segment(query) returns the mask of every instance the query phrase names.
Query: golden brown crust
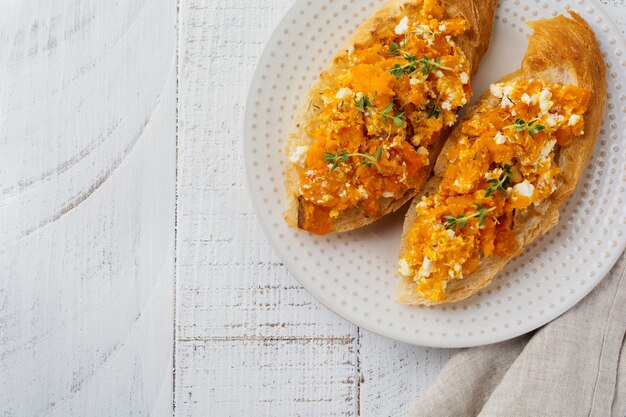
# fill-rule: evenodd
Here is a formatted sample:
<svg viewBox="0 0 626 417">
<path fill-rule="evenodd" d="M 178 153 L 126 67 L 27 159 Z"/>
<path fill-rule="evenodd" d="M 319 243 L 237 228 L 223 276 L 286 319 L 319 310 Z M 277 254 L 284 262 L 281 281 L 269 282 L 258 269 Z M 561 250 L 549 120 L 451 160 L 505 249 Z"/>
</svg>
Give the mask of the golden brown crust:
<svg viewBox="0 0 626 417">
<path fill-rule="evenodd" d="M 407 10 L 420 10 L 424 0 L 389 0 L 359 27 L 351 37 L 345 48 L 336 55 L 327 70 L 322 72 L 302 101 L 294 119 L 294 123 L 284 149 L 286 156 L 290 155 L 300 146 L 310 145 L 313 141 L 304 131 L 304 127 L 317 116 L 313 104 L 320 104 L 319 93 L 328 86 L 339 72 L 346 67 L 348 57 L 347 48 L 353 45 L 367 45 L 371 40 L 373 34 L 396 25 L 399 19 L 406 14 Z M 457 42 L 471 63 L 472 76 L 476 73 L 479 63 L 489 47 L 494 13 L 498 0 L 441 0 L 449 17 L 461 16 L 469 22 L 471 28 L 464 35 L 460 36 Z M 382 213 L 376 217 L 366 217 L 362 207 L 356 207 L 346 211 L 333 221 L 332 233 L 346 232 L 365 226 L 399 209 L 415 196 L 415 192 L 409 192 L 399 200 L 381 199 Z M 286 168 L 286 205 L 285 220 L 291 227 L 298 228 L 299 200 L 299 184 L 297 167 L 288 160 Z M 444 131 L 440 143 L 430 151 L 431 166 L 434 164 L 449 131 Z"/>
<path fill-rule="evenodd" d="M 588 109 L 585 115 L 585 134 L 567 147 L 560 149 L 558 160 L 561 171 L 556 183 L 557 189 L 550 197 L 537 206 L 533 206 L 516 216 L 513 232 L 520 244 L 520 249 L 514 254 L 507 258 L 493 256 L 482 260 L 480 269 L 463 279 L 449 282 L 446 290 L 447 302 L 456 302 L 471 296 L 489 284 L 497 273 L 513 258 L 523 252 L 523 248 L 555 226 L 559 218 L 558 209 L 573 191 L 592 153 L 602 122 L 606 98 L 606 70 L 603 58 L 594 33 L 585 20 L 571 11 L 571 18 L 561 16 L 551 19 L 529 23 L 534 32 L 529 41 L 529 46 L 520 70 L 503 78 L 499 83 L 520 79 L 540 79 L 551 83 L 574 84 L 589 89 L 592 93 Z M 436 192 L 443 175 L 449 163 L 445 156 L 448 149 L 455 146 L 461 135 L 460 124 L 451 134 L 434 169 L 434 174 L 425 186 L 421 194 Z M 399 290 L 398 303 L 413 305 L 430 305 L 434 302 L 418 296 L 413 281 L 403 277 Z M 407 237 L 416 219 L 416 205 L 421 199 L 416 198 L 406 218 L 401 252 L 402 256 L 407 250 Z M 472 116 L 477 106 L 492 98 L 488 92 L 469 110 L 465 120 Z"/>
</svg>

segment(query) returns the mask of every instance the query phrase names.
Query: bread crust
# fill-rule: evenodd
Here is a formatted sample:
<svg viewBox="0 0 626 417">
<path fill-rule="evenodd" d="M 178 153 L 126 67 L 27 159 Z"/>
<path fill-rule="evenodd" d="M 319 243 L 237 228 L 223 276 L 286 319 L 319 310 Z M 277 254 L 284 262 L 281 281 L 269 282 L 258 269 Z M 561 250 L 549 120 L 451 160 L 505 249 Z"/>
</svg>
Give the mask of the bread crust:
<svg viewBox="0 0 626 417">
<path fill-rule="evenodd" d="M 589 106 L 585 115 L 585 135 L 575 139 L 570 146 L 562 148 L 557 153 L 561 172 L 556 181 L 556 191 L 537 206 L 532 206 L 516 215 L 514 224 L 513 233 L 520 244 L 517 252 L 508 257 L 491 256 L 482 260 L 479 269 L 462 280 L 450 281 L 446 289 L 446 303 L 459 301 L 469 297 L 490 284 L 496 274 L 513 258 L 522 253 L 525 247 L 555 226 L 559 219 L 559 208 L 573 191 L 592 153 L 602 123 L 606 100 L 606 67 L 595 34 L 586 21 L 574 12 L 570 12 L 571 17 L 561 16 L 529 23 L 535 33 L 530 37 L 529 45 L 520 70 L 501 79 L 500 83 L 523 79 L 540 79 L 550 83 L 573 84 L 589 89 L 591 93 Z M 466 116 L 450 135 L 434 168 L 434 173 L 412 205 L 406 217 L 401 250 L 401 258 L 408 250 L 408 236 L 416 219 L 416 206 L 425 194 L 436 192 L 449 163 L 446 157 L 447 151 L 456 145 L 461 136 L 461 126 L 464 121 L 472 117 L 478 106 L 494 98 L 487 92 L 468 112 Z M 427 305 L 438 304 L 417 294 L 415 284 L 410 278 L 402 277 L 399 289 L 398 303 L 412 305 Z"/>
<path fill-rule="evenodd" d="M 389 0 L 362 24 L 358 27 L 345 46 L 334 58 L 329 66 L 313 84 L 298 108 L 284 148 L 285 155 L 289 156 L 300 146 L 309 146 L 315 141 L 306 134 L 304 127 L 317 115 L 310 104 L 320 102 L 319 95 L 327 86 L 332 85 L 332 81 L 339 72 L 347 67 L 349 45 L 366 45 L 372 41 L 372 35 L 397 24 L 398 20 L 411 10 L 421 10 L 424 0 Z M 489 47 L 492 31 L 493 18 L 498 0 L 441 0 L 449 17 L 463 16 L 469 23 L 470 29 L 458 38 L 457 43 L 471 64 L 472 76 L 476 73 L 480 62 Z M 353 230 L 370 224 L 385 216 L 398 210 L 414 197 L 417 191 L 408 191 L 400 200 L 382 199 L 380 215 L 368 218 L 360 205 L 344 212 L 332 221 L 331 233 L 338 233 Z M 299 228 L 299 190 L 298 167 L 293 163 L 287 160 L 286 169 L 286 203 L 285 220 L 292 228 Z M 444 142 L 450 130 L 445 130 L 442 134 L 442 138 L 430 152 L 431 167 L 433 166 L 440 152 Z"/>
</svg>

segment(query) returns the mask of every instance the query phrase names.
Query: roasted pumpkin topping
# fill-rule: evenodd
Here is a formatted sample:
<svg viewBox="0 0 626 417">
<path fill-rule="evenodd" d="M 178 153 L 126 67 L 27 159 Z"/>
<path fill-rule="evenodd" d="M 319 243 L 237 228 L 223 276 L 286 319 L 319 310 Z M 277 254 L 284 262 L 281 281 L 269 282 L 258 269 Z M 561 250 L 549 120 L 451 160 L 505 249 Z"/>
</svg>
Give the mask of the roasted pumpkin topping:
<svg viewBox="0 0 626 417">
<path fill-rule="evenodd" d="M 449 162 L 437 193 L 423 198 L 417 209 L 417 220 L 409 236 L 409 250 L 400 261 L 399 270 L 402 275 L 413 279 L 421 296 L 437 302 L 445 301 L 447 284 L 477 270 L 482 259 L 492 256 L 506 257 L 516 253 L 519 244 L 513 233 L 516 212 L 545 200 L 556 190 L 556 181 L 561 169 L 556 162 L 560 148 L 570 145 L 573 139 L 585 133 L 583 116 L 587 109 L 591 91 L 572 85 L 548 84 L 538 80 L 526 80 L 492 85 L 490 99 L 478 107 L 471 118 L 463 122 L 461 139 L 446 155 Z"/>
<path fill-rule="evenodd" d="M 304 129 L 313 140 L 311 146 L 300 146 L 289 159 L 298 166 L 300 189 L 300 227 L 313 233 L 324 234 L 330 232 L 332 220 L 347 210 L 362 209 L 366 216 L 377 216 L 385 206 L 423 184 L 429 172 L 429 154 L 444 129 L 454 124 L 458 108 L 467 103 L 471 95 L 470 64 L 453 39 L 467 30 L 467 21 L 459 18 L 446 19 L 440 1 L 427 0 L 421 10 L 403 17 L 392 25 L 374 34 L 371 43 L 354 45 L 348 53 L 345 68 L 333 76 L 329 85 L 309 107 L 316 114 Z"/>
</svg>

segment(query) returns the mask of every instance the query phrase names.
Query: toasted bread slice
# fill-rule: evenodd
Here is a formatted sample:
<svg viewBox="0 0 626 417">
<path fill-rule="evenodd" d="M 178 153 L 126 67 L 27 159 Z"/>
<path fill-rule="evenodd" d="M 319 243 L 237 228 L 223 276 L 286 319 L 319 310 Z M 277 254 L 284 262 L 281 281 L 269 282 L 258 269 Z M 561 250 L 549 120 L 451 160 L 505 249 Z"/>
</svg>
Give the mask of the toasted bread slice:
<svg viewBox="0 0 626 417">
<path fill-rule="evenodd" d="M 317 116 L 316 108 L 310 104 L 320 102 L 320 92 L 332 85 L 334 77 L 347 67 L 350 49 L 355 45 L 366 45 L 372 42 L 373 34 L 393 29 L 400 19 L 409 12 L 421 9 L 424 3 L 433 0 L 389 0 L 359 27 L 348 41 L 346 46 L 335 56 L 327 70 L 322 72 L 303 99 L 298 109 L 284 149 L 286 156 L 292 155 L 299 147 L 311 145 L 314 141 L 305 131 L 305 127 Z M 457 44 L 463 52 L 471 65 L 471 77 L 475 74 L 481 61 L 489 46 L 495 9 L 498 0 L 441 0 L 448 18 L 463 17 L 469 24 L 469 30 L 455 39 Z M 413 198 L 418 190 L 410 189 L 400 198 L 380 198 L 379 203 L 380 210 L 376 216 L 367 216 L 363 206 L 359 204 L 344 211 L 332 220 L 328 233 L 336 233 L 350 231 L 372 223 L 380 218 L 397 210 Z M 286 167 L 286 203 L 285 220 L 293 228 L 303 229 L 302 200 L 297 165 L 288 160 Z M 430 168 L 432 167 L 451 128 L 444 128 L 440 139 L 429 151 Z M 427 178 L 429 172 L 424 172 L 422 177 Z"/>
<path fill-rule="evenodd" d="M 599 46 L 593 31 L 584 19 L 571 11 L 571 18 L 560 15 L 553 19 L 541 20 L 529 23 L 535 33 L 530 37 L 529 45 L 520 70 L 503 78 L 500 82 L 536 79 L 555 84 L 569 85 L 573 84 L 591 91 L 590 101 L 585 116 L 585 133 L 574 140 L 571 145 L 556 150 L 557 162 L 561 171 L 556 180 L 556 191 L 546 199 L 515 214 L 513 233 L 519 245 L 515 253 L 507 257 L 492 256 L 481 259 L 479 269 L 461 279 L 449 281 L 445 291 L 445 302 L 456 302 L 469 297 L 488 285 L 499 271 L 513 258 L 523 252 L 523 248 L 554 227 L 559 220 L 559 207 L 573 191 L 591 155 L 601 126 L 606 100 L 606 69 Z M 435 166 L 433 175 L 425 185 L 419 197 L 414 202 L 406 217 L 401 252 L 401 258 L 408 250 L 408 236 L 416 220 L 416 207 L 423 195 L 436 193 L 448 166 L 447 151 L 456 146 L 461 136 L 462 123 L 471 118 L 479 105 L 494 99 L 488 92 L 469 110 L 467 115 L 451 134 Z M 401 276 L 398 303 L 410 305 L 429 305 L 438 304 L 417 294 L 415 282 L 410 278 Z"/>
</svg>

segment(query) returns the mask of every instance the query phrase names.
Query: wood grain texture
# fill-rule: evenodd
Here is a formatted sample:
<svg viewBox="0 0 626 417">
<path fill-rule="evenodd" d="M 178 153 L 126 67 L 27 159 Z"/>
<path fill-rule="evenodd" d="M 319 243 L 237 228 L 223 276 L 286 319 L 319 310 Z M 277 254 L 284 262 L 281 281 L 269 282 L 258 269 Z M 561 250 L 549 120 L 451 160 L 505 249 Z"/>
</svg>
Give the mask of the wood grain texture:
<svg viewBox="0 0 626 417">
<path fill-rule="evenodd" d="M 246 1 L 181 1 L 179 44 L 179 172 L 177 298 L 176 416 L 380 416 L 387 412 L 406 411 L 418 393 L 436 373 L 451 353 L 403 345 L 359 330 L 327 311 L 293 280 L 265 240 L 249 203 L 240 149 L 241 121 L 248 83 L 263 45 L 282 15 L 294 1 Z"/>
<path fill-rule="evenodd" d="M 180 417 L 205 415 L 214 417 L 351 416 L 404 416 L 454 351 L 421 348 L 392 341 L 354 327 L 326 310 L 294 281 L 267 243 L 258 225 L 248 199 L 241 155 L 242 119 L 248 83 L 262 47 L 283 14 L 296 0 L 180 0 L 179 20 L 179 149 L 176 382 L 175 415 Z M 624 16 L 624 0 L 602 0 L 614 16 Z M 625 27 L 623 18 L 617 22 Z"/>
<path fill-rule="evenodd" d="M 0 413 L 3 417 L 58 416 L 171 416 L 172 392 L 172 327 L 173 305 L 176 112 L 176 5 L 156 0 L 130 1 L 4 1 L 0 22 L 0 271 Z"/>
</svg>

